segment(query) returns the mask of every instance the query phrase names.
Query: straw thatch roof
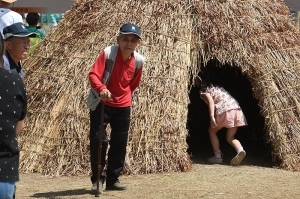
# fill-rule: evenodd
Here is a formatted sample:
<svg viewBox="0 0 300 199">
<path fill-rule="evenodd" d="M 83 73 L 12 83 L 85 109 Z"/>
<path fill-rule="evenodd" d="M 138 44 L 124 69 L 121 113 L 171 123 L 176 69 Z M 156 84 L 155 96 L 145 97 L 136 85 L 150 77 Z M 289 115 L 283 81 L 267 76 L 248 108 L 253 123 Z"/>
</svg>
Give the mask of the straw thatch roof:
<svg viewBox="0 0 300 199">
<path fill-rule="evenodd" d="M 131 126 L 124 173 L 144 173 L 186 171 L 190 169 L 191 163 L 187 150 L 186 138 L 188 134 L 186 127 L 188 99 L 191 77 L 199 71 L 198 64 L 204 64 L 213 58 L 222 64 L 228 64 L 238 66 L 251 82 L 253 92 L 258 100 L 262 115 L 264 116 L 267 141 L 271 143 L 273 158 L 279 160 L 282 168 L 295 169 L 300 160 L 300 125 L 299 121 L 300 105 L 300 82 L 298 78 L 300 71 L 300 36 L 289 17 L 289 9 L 279 0 L 245 0 L 241 1 L 223 0 L 187 0 L 183 1 L 173 0 L 162 1 L 146 0 L 77 0 L 54 31 L 47 35 L 37 48 L 34 55 L 28 59 L 24 65 L 26 74 L 25 78 L 29 100 L 29 113 L 27 119 L 27 125 L 19 139 L 21 152 L 20 169 L 24 172 L 39 172 L 50 175 L 76 175 L 89 173 L 89 123 L 88 110 L 85 103 L 89 87 L 87 75 L 100 50 L 115 42 L 119 26 L 127 22 L 133 22 L 141 27 L 143 35 L 143 44 L 137 50 L 147 58 L 140 88 L 135 92 Z"/>
</svg>

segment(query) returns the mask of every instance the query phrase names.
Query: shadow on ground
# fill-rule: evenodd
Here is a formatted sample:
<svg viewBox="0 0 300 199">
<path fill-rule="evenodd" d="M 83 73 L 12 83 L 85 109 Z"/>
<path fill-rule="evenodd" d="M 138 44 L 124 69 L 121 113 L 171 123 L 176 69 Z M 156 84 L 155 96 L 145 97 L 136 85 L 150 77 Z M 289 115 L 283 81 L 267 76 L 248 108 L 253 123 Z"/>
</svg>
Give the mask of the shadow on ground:
<svg viewBox="0 0 300 199">
<path fill-rule="evenodd" d="M 72 198 L 72 196 L 77 196 L 84 195 L 88 193 L 90 193 L 90 191 L 85 189 L 75 189 L 71 190 L 68 190 L 53 192 L 54 191 L 42 193 L 37 193 L 31 196 L 31 197 L 36 198 L 51 198 L 49 199 L 59 197 L 68 196 Z"/>
</svg>

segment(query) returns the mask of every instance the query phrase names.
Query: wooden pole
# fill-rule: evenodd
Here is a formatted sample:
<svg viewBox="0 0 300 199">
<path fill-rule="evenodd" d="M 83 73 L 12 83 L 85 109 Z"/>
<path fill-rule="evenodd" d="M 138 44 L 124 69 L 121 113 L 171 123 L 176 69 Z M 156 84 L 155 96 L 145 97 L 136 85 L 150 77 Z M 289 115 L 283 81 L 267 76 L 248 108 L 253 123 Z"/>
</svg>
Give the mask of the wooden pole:
<svg viewBox="0 0 300 199">
<path fill-rule="evenodd" d="M 295 20 L 296 26 L 299 30 L 300 26 L 300 11 L 297 11 L 296 14 L 296 19 Z"/>
<path fill-rule="evenodd" d="M 100 100 L 101 108 L 101 113 L 100 124 L 99 141 L 98 158 L 97 176 L 97 189 L 95 195 L 95 197 L 100 197 L 100 189 L 99 185 L 100 181 L 101 162 L 102 145 L 102 138 L 103 130 L 104 114 L 104 106 L 105 108 L 104 102 L 101 102 Z M 101 185 L 102 187 L 102 184 Z"/>
</svg>

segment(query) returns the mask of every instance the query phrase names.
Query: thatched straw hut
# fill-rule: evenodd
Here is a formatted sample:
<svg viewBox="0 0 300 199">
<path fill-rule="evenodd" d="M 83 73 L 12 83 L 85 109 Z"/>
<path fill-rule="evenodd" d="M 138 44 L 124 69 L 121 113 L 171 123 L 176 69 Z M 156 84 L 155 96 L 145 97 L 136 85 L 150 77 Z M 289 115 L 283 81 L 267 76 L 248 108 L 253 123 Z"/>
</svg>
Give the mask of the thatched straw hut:
<svg viewBox="0 0 300 199">
<path fill-rule="evenodd" d="M 21 172 L 39 172 L 49 175 L 76 175 L 89 173 L 89 123 L 88 110 L 85 104 L 89 86 L 87 75 L 100 50 L 115 42 L 119 26 L 126 22 L 133 22 L 141 27 L 143 34 L 143 44 L 137 50 L 147 58 L 140 89 L 135 93 L 127 152 L 125 174 L 186 171 L 191 168 L 191 161 L 187 151 L 188 146 L 186 140 L 188 135 L 187 124 L 189 97 L 191 86 L 190 79 L 213 59 L 216 66 L 237 67 L 245 78 L 251 82 L 251 89 L 257 100 L 260 112 L 265 121 L 266 142 L 271 144 L 274 161 L 279 159 L 279 164 L 282 168 L 293 169 L 300 161 L 300 125 L 299 121 L 300 105 L 299 85 L 300 47 L 300 35 L 289 18 L 289 9 L 279 0 L 251 0 L 247 1 L 217 0 L 169 0 L 165 1 L 145 0 L 77 0 L 54 31 L 47 35 L 37 48 L 34 55 L 27 60 L 24 66 L 26 74 L 25 78 L 29 97 L 29 113 L 27 119 L 27 125 L 19 139 L 21 151 Z"/>
</svg>

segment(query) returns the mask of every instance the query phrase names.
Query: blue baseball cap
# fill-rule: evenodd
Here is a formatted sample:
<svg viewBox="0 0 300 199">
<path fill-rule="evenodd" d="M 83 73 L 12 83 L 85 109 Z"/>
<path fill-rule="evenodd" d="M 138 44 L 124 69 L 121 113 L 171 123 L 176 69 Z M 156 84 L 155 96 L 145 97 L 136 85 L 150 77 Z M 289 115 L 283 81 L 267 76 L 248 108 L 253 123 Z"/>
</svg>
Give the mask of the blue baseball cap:
<svg viewBox="0 0 300 199">
<path fill-rule="evenodd" d="M 130 23 L 126 23 L 128 24 L 123 24 L 120 28 L 119 33 L 122 34 L 133 34 L 137 35 L 140 39 L 142 39 L 141 36 L 141 32 L 139 27 L 134 24 Z"/>
<path fill-rule="evenodd" d="M 12 36 L 19 37 L 36 37 L 36 33 L 30 32 L 27 30 L 23 23 L 19 22 L 18 22 L 4 28 L 3 31 L 4 39 L 6 39 Z"/>
</svg>

